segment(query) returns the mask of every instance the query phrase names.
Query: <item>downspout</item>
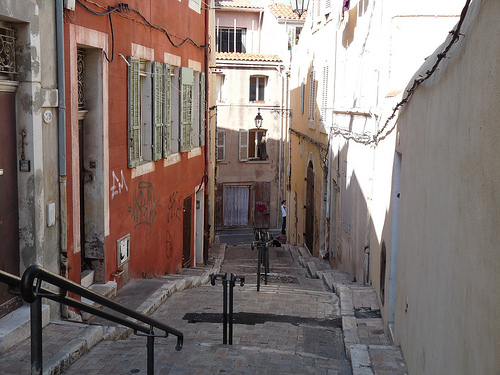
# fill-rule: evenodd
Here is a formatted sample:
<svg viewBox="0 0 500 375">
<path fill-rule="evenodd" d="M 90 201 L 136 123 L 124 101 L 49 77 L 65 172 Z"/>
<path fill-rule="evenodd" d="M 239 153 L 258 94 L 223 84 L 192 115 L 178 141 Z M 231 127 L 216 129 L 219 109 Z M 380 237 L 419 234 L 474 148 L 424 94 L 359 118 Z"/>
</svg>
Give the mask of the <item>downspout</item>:
<svg viewBox="0 0 500 375">
<path fill-rule="evenodd" d="M 58 95 L 58 155 L 59 185 L 60 195 L 59 199 L 60 221 L 60 270 L 61 276 L 68 277 L 67 235 L 67 183 L 66 160 L 66 151 L 65 112 L 66 108 L 65 103 L 65 78 L 64 55 L 64 34 L 63 11 L 63 0 L 55 0 L 56 23 L 57 73 Z"/>
<path fill-rule="evenodd" d="M 210 225 L 208 212 L 209 208 L 208 202 L 210 197 L 209 170 L 210 167 L 209 162 L 209 119 L 207 115 L 208 111 L 209 93 L 209 68 L 210 48 L 208 47 L 209 43 L 209 19 L 210 5 L 205 10 L 205 69 L 205 106 L 204 104 L 205 112 L 203 115 L 205 116 L 205 148 L 204 152 L 205 158 L 205 172 L 204 181 L 205 185 L 204 196 L 204 209 L 203 213 L 204 217 L 203 253 L 203 263 L 207 265 L 210 240 Z"/>
</svg>

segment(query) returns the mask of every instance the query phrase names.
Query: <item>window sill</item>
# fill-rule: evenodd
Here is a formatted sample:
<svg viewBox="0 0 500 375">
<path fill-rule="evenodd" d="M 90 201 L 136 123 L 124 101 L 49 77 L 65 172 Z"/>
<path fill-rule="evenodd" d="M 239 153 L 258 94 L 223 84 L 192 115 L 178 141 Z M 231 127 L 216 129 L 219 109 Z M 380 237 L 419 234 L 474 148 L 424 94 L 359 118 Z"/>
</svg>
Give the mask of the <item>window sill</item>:
<svg viewBox="0 0 500 375">
<path fill-rule="evenodd" d="M 154 172 L 155 168 L 154 162 L 148 161 L 149 162 L 144 162 L 136 167 L 132 168 L 132 179 L 142 176 L 149 173 Z"/>
<path fill-rule="evenodd" d="M 177 153 L 169 155 L 166 159 L 165 157 L 163 160 L 163 166 L 166 167 L 177 163 L 180 162 L 181 158 L 181 157 L 180 153 Z"/>
</svg>

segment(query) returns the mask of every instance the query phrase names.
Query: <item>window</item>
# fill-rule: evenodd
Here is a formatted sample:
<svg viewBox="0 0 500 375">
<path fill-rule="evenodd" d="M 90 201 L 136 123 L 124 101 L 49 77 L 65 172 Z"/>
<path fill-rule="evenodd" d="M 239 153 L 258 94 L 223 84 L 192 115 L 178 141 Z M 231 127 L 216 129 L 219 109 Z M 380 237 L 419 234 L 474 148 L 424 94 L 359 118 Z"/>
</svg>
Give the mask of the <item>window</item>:
<svg viewBox="0 0 500 375">
<path fill-rule="evenodd" d="M 13 74 L 16 70 L 15 54 L 16 48 L 16 44 L 15 33 L 10 24 L 0 22 L 0 46 L 3 48 L 0 48 L 0 76 L 6 76 L 7 79 L 14 80 Z"/>
<path fill-rule="evenodd" d="M 216 135 L 216 161 L 224 161 L 225 159 L 225 130 L 221 129 L 218 129 Z"/>
<path fill-rule="evenodd" d="M 288 48 L 289 50 L 294 46 L 298 44 L 299 39 L 302 28 L 301 26 L 297 26 L 289 25 L 288 28 Z"/>
<path fill-rule="evenodd" d="M 259 129 L 255 129 L 245 130 L 241 129 L 239 133 L 239 161 L 256 160 L 268 160 L 267 147 L 267 138 L 266 136 L 267 130 Z"/>
<path fill-rule="evenodd" d="M 264 102 L 265 100 L 265 89 L 267 81 L 267 77 L 261 76 L 251 76 L 250 79 L 249 98 L 250 102 Z"/>
<path fill-rule="evenodd" d="M 136 57 L 129 57 L 128 79 L 128 167 L 134 167 L 145 161 L 158 160 L 169 155 L 171 151 L 171 110 L 172 106 L 171 97 L 171 67 L 167 64 L 146 61 Z"/>
<path fill-rule="evenodd" d="M 215 76 L 216 96 L 218 102 L 224 102 L 225 100 L 224 84 L 225 82 L 225 75 L 221 74 L 216 74 Z"/>
<path fill-rule="evenodd" d="M 217 37 L 218 47 L 217 52 L 235 52 L 246 53 L 246 29 L 242 28 L 219 28 Z"/>
</svg>

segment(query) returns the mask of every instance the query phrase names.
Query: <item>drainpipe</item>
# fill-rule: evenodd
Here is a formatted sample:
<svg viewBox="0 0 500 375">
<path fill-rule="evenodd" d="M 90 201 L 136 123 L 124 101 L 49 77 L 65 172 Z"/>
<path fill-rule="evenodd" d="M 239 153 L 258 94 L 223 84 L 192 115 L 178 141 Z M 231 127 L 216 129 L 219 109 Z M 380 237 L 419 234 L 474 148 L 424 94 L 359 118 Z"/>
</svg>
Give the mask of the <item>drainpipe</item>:
<svg viewBox="0 0 500 375">
<path fill-rule="evenodd" d="M 55 0 L 56 35 L 57 73 L 58 95 L 58 157 L 59 183 L 60 227 L 60 270 L 61 276 L 68 277 L 67 239 L 67 185 L 66 158 L 66 151 L 65 112 L 66 108 L 65 103 L 65 78 L 64 55 L 64 34 L 63 11 L 63 0 Z"/>
<path fill-rule="evenodd" d="M 204 66 L 205 74 L 205 113 L 203 114 L 205 117 L 205 148 L 204 153 L 205 159 L 204 174 L 205 172 L 204 181 L 205 185 L 204 196 L 204 208 L 203 212 L 204 218 L 203 241 L 203 252 L 202 256 L 203 260 L 203 264 L 207 264 L 210 241 L 210 232 L 209 217 L 208 213 L 209 207 L 208 203 L 210 195 L 209 182 L 209 172 L 210 168 L 209 159 L 209 144 L 210 140 L 209 135 L 209 118 L 207 118 L 208 108 L 209 92 L 209 68 L 210 48 L 208 48 L 209 42 L 209 38 L 210 6 L 207 6 L 205 13 L 205 47 L 205 68 Z"/>
</svg>

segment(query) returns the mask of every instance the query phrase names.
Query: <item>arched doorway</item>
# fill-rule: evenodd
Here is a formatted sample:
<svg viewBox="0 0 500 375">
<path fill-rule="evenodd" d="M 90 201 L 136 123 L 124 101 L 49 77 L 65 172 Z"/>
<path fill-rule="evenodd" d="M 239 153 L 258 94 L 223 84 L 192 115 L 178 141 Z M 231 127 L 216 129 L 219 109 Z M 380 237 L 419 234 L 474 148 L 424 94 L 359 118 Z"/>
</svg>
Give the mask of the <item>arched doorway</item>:
<svg viewBox="0 0 500 375">
<path fill-rule="evenodd" d="M 305 243 L 307 247 L 312 254 L 314 253 L 314 189 L 314 172 L 311 160 L 308 165 L 307 171 L 307 175 L 306 182 L 307 180 L 306 191 L 306 207 L 305 230 Z"/>
</svg>

